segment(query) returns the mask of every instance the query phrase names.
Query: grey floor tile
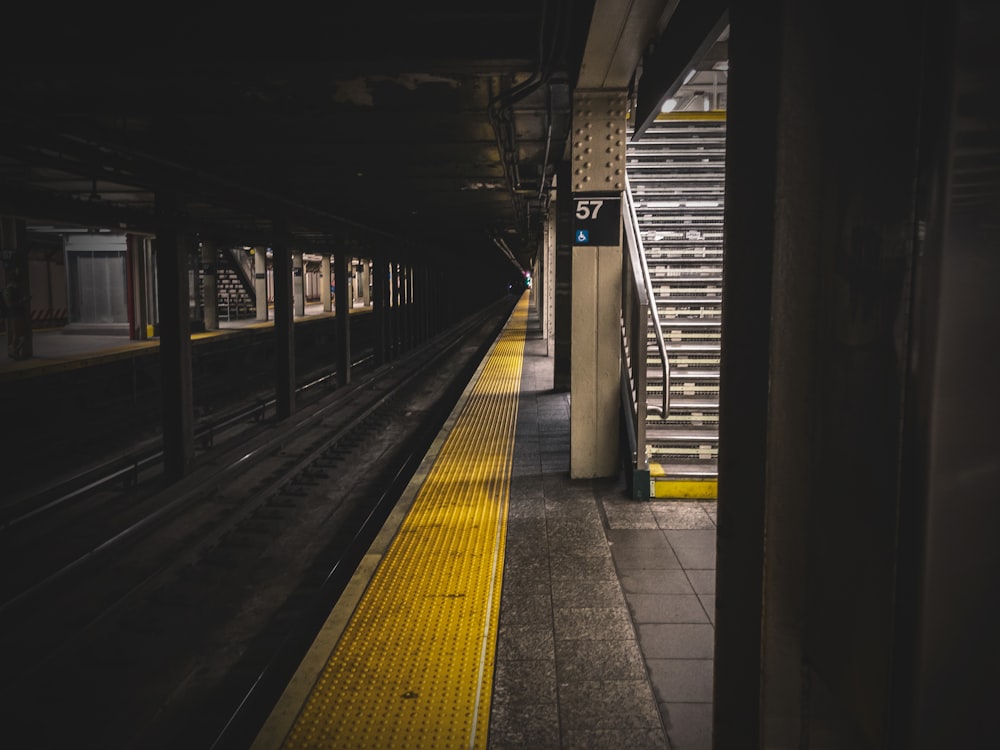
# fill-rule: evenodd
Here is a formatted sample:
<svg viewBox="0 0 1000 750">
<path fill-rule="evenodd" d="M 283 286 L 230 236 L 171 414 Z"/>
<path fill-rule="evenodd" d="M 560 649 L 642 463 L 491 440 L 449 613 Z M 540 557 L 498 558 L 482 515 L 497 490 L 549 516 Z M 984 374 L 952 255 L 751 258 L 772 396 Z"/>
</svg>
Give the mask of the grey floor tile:
<svg viewBox="0 0 1000 750">
<path fill-rule="evenodd" d="M 704 609 L 710 621 L 714 624 L 715 620 L 715 595 L 699 594 L 699 598 Z"/>
<path fill-rule="evenodd" d="M 611 550 L 615 565 L 619 570 L 624 571 L 639 569 L 681 569 L 681 561 L 670 546 L 637 546 L 613 544 Z"/>
<path fill-rule="evenodd" d="M 603 501 L 603 505 L 609 528 L 614 529 L 658 529 L 657 524 L 652 512 L 646 505 L 629 500 L 622 500 L 616 501 L 607 499 Z"/>
<path fill-rule="evenodd" d="M 711 703 L 713 696 L 713 660 L 667 659 L 646 659 L 656 697 L 662 703 L 685 702 Z"/>
<path fill-rule="evenodd" d="M 545 514 L 544 505 L 542 501 L 518 501 L 512 500 L 508 513 L 508 521 L 520 519 L 545 519 Z"/>
<path fill-rule="evenodd" d="M 521 596 L 527 594 L 549 594 L 551 590 L 548 561 L 545 557 L 539 555 L 529 560 L 505 561 L 504 569 L 502 575 L 502 586 L 503 596 Z"/>
<path fill-rule="evenodd" d="M 502 704 L 491 707 L 488 747 L 492 750 L 558 750 L 562 747 L 559 728 L 558 707 L 554 701 L 550 703 L 524 704 L 515 706 Z"/>
<path fill-rule="evenodd" d="M 583 681 L 614 680 L 645 680 L 647 676 L 642 653 L 634 640 L 576 640 L 557 640 L 555 644 L 557 676 L 560 683 Z"/>
<path fill-rule="evenodd" d="M 555 660 L 553 631 L 550 627 L 526 628 L 513 628 L 500 625 L 498 629 L 496 650 L 504 659 L 515 660 Z"/>
<path fill-rule="evenodd" d="M 603 554 L 590 555 L 574 554 L 567 554 L 549 558 L 549 564 L 553 581 L 564 579 L 603 580 L 617 580 L 617 575 L 611 557 L 605 549 Z"/>
<path fill-rule="evenodd" d="M 623 529 L 607 529 L 606 534 L 609 543 L 614 546 L 623 547 L 662 548 L 669 545 L 665 533 L 658 528 L 648 529 L 625 528 Z"/>
<path fill-rule="evenodd" d="M 716 565 L 716 534 L 714 530 L 665 530 L 665 534 L 682 565 L 686 569 L 714 569 Z"/>
<path fill-rule="evenodd" d="M 561 579 L 552 591 L 552 603 L 554 608 L 571 608 L 588 607 L 611 608 L 627 608 L 624 595 L 618 582 L 614 580 Z"/>
<path fill-rule="evenodd" d="M 708 623 L 709 619 L 698 596 L 693 594 L 628 594 L 626 598 L 635 623 Z"/>
<path fill-rule="evenodd" d="M 699 504 L 687 502 L 674 502 L 670 503 L 658 503 L 651 508 L 654 517 L 659 527 L 663 529 L 703 529 L 714 530 L 715 525 L 711 518 Z"/>
<path fill-rule="evenodd" d="M 634 638 L 633 625 L 626 608 L 557 608 L 552 611 L 555 627 L 555 638 L 559 640 L 579 639 L 592 640 L 625 640 Z"/>
<path fill-rule="evenodd" d="M 493 705 L 513 705 L 541 703 L 555 704 L 557 700 L 556 666 L 554 660 L 517 660 L 502 658 L 496 661 L 494 671 L 494 687 L 491 701 Z"/>
<path fill-rule="evenodd" d="M 642 652 L 647 659 L 712 659 L 714 655 L 715 630 L 710 624 L 684 624 L 650 623 L 638 625 L 639 642 Z"/>
<path fill-rule="evenodd" d="M 552 600 L 549 594 L 526 594 L 518 597 L 509 596 L 502 600 L 499 616 L 499 626 L 503 628 L 551 628 L 552 618 Z"/>
<path fill-rule="evenodd" d="M 657 729 L 663 726 L 658 707 L 646 680 L 620 681 L 603 680 L 594 682 L 580 681 L 569 683 L 559 682 L 559 712 L 562 729 L 565 734 L 579 730 L 644 728 Z"/>
<path fill-rule="evenodd" d="M 570 554 L 592 555 L 607 552 L 607 543 L 603 530 L 594 519 L 586 518 L 569 521 L 553 522 L 550 518 L 547 542 L 551 555 Z"/>
<path fill-rule="evenodd" d="M 589 730 L 571 730 L 566 732 L 563 750 L 663 750 L 668 747 L 663 728 L 644 728 L 604 730 L 599 729 Z"/>
<path fill-rule="evenodd" d="M 619 574 L 621 586 L 627 594 L 691 594 L 695 592 L 686 572 L 681 569 L 622 569 Z"/>
<path fill-rule="evenodd" d="M 695 593 L 702 594 L 714 594 L 716 583 L 716 572 L 714 569 L 710 570 L 692 570 L 686 571 L 686 575 L 690 582 Z"/>
<path fill-rule="evenodd" d="M 667 703 L 660 706 L 672 750 L 712 750 L 712 705 L 708 703 Z"/>
<path fill-rule="evenodd" d="M 508 516 L 505 555 L 509 557 L 513 555 L 520 557 L 529 557 L 538 553 L 544 546 L 547 540 L 546 528 L 544 518 L 540 517 L 512 517 Z"/>
<path fill-rule="evenodd" d="M 550 518 L 561 518 L 567 520 L 585 521 L 599 526 L 601 522 L 600 514 L 591 500 L 581 501 L 579 496 L 564 497 L 560 498 L 546 491 L 545 499 L 547 512 Z"/>
</svg>

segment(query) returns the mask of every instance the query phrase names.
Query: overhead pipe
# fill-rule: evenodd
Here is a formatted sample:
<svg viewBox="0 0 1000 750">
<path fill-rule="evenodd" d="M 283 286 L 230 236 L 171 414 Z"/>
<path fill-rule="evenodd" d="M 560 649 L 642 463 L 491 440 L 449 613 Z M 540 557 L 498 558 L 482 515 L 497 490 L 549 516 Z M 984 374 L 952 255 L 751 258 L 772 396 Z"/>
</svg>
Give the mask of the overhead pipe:
<svg viewBox="0 0 1000 750">
<path fill-rule="evenodd" d="M 528 79 L 510 88 L 492 95 L 487 109 L 489 118 L 494 130 L 510 196 L 516 213 L 527 229 L 527 218 L 518 193 L 520 178 L 517 172 L 518 166 L 516 160 L 517 148 L 511 123 L 511 112 L 514 105 L 546 83 L 551 78 L 553 65 L 559 52 L 566 41 L 565 26 L 563 22 L 562 3 L 558 2 L 553 23 L 552 41 L 546 51 L 545 36 L 546 20 L 549 16 L 547 0 L 542 3 L 541 21 L 538 37 L 538 59 L 534 70 Z M 545 161 L 543 165 L 542 183 L 544 187 L 549 149 L 547 142 Z M 549 138 L 551 137 L 551 119 Z"/>
</svg>

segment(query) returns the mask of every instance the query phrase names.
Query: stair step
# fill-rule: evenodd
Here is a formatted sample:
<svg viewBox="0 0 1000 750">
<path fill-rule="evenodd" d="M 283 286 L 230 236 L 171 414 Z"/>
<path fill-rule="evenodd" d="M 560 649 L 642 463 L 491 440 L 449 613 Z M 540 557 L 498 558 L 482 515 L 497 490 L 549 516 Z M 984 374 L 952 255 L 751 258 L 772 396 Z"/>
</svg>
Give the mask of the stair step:
<svg viewBox="0 0 1000 750">
<path fill-rule="evenodd" d="M 721 349 L 726 122 L 717 120 L 657 121 L 628 147 L 627 166 L 646 261 L 670 364 L 670 412 L 665 419 L 651 413 L 646 420 L 646 434 L 650 465 L 650 496 L 692 499 L 715 499 L 717 490 L 719 360 Z M 647 406 L 653 410 L 662 403 L 664 369 L 652 328 L 647 335 Z"/>
<path fill-rule="evenodd" d="M 718 431 L 713 429 L 695 429 L 651 428 L 647 433 L 647 438 L 652 441 L 667 443 L 695 443 L 704 444 L 718 441 Z"/>
<path fill-rule="evenodd" d="M 690 397 L 685 398 L 671 394 L 671 399 L 670 401 L 671 409 L 684 410 L 688 411 L 698 409 L 717 412 L 719 407 L 718 400 L 714 399 Z M 648 403 L 652 405 L 659 403 L 659 399 L 648 399 Z"/>
<path fill-rule="evenodd" d="M 678 368 L 671 366 L 671 373 L 672 383 L 682 378 L 693 381 L 702 380 L 718 380 L 720 375 L 719 369 L 698 370 L 694 369 Z M 647 380 L 655 378 L 661 382 L 663 378 L 663 371 L 662 367 L 658 368 L 654 367 L 648 370 L 648 375 Z"/>
<path fill-rule="evenodd" d="M 650 497 L 656 499 L 707 500 L 717 500 L 718 493 L 717 478 L 717 473 L 712 471 L 688 473 L 682 470 L 678 471 L 673 465 L 665 467 L 660 464 L 650 463 Z"/>
</svg>

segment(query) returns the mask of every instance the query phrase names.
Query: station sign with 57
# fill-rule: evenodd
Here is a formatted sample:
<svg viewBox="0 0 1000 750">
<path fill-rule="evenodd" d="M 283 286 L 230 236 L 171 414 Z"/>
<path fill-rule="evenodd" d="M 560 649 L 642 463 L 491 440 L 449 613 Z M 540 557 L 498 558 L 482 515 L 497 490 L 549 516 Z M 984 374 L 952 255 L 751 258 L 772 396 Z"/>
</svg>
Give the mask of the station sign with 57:
<svg viewBox="0 0 1000 750">
<path fill-rule="evenodd" d="M 575 195 L 573 199 L 575 208 L 573 222 L 574 246 L 615 246 L 620 244 L 621 220 L 621 196 L 617 193 L 604 195 L 598 194 Z"/>
</svg>

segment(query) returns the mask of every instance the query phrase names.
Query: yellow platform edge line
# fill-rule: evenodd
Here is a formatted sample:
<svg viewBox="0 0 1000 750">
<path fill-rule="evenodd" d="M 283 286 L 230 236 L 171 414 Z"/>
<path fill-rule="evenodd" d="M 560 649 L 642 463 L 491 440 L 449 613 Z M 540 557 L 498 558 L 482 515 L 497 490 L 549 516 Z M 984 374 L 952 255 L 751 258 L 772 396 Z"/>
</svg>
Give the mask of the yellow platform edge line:
<svg viewBox="0 0 1000 750">
<path fill-rule="evenodd" d="M 474 542 L 475 554 L 488 553 L 487 578 L 479 584 L 485 587 L 485 624 L 474 642 L 476 684 L 470 697 L 471 725 L 464 728 L 470 748 L 485 747 L 488 724 L 500 594 L 513 443 L 527 316 L 527 294 L 523 295 L 499 337 L 485 357 L 356 572 L 253 744 L 254 750 L 295 746 L 290 737 L 314 692 L 347 633 L 366 599 L 374 599 L 380 571 L 395 567 L 403 558 L 422 560 L 430 554 L 396 551 L 396 540 L 427 531 L 407 520 L 413 515 L 427 515 L 427 507 L 414 514 L 414 508 L 428 504 L 423 496 L 435 494 L 429 489 L 441 478 L 447 484 L 461 481 L 461 474 L 454 466 L 448 469 L 442 455 L 455 454 L 453 465 L 464 462 L 492 438 L 478 434 L 475 447 L 462 446 L 463 419 L 467 412 L 473 421 L 487 426 L 497 449 L 472 468 L 478 477 L 461 493 L 475 500 L 476 492 L 499 496 L 503 502 L 482 503 L 468 522 L 491 531 L 484 543 Z M 431 509 L 431 524 L 452 524 L 444 544 L 454 543 L 456 530 L 470 510 Z M 432 746 L 442 741 L 438 730 L 424 726 L 400 737 L 401 746 Z M 493 391 L 507 390 L 507 419 L 487 419 L 474 411 L 485 403 L 504 400 Z M 348 739 L 350 746 L 392 747 L 384 729 Z M 497 369 L 503 377 L 504 367 L 497 361 L 506 358 L 507 383 L 481 388 Z M 345 746 L 340 739 L 337 745 L 317 741 L 315 730 L 307 747 Z M 394 717 L 380 715 L 370 717 L 373 723 L 383 725 Z M 483 572 L 483 565 L 473 565 L 470 573 Z M 412 633 L 403 632 L 399 637 L 410 640 Z M 330 707 L 329 700 L 320 706 L 324 712 Z M 440 724 L 440 718 L 430 718 L 431 724 Z M 377 686 L 381 693 L 390 688 Z"/>
</svg>

